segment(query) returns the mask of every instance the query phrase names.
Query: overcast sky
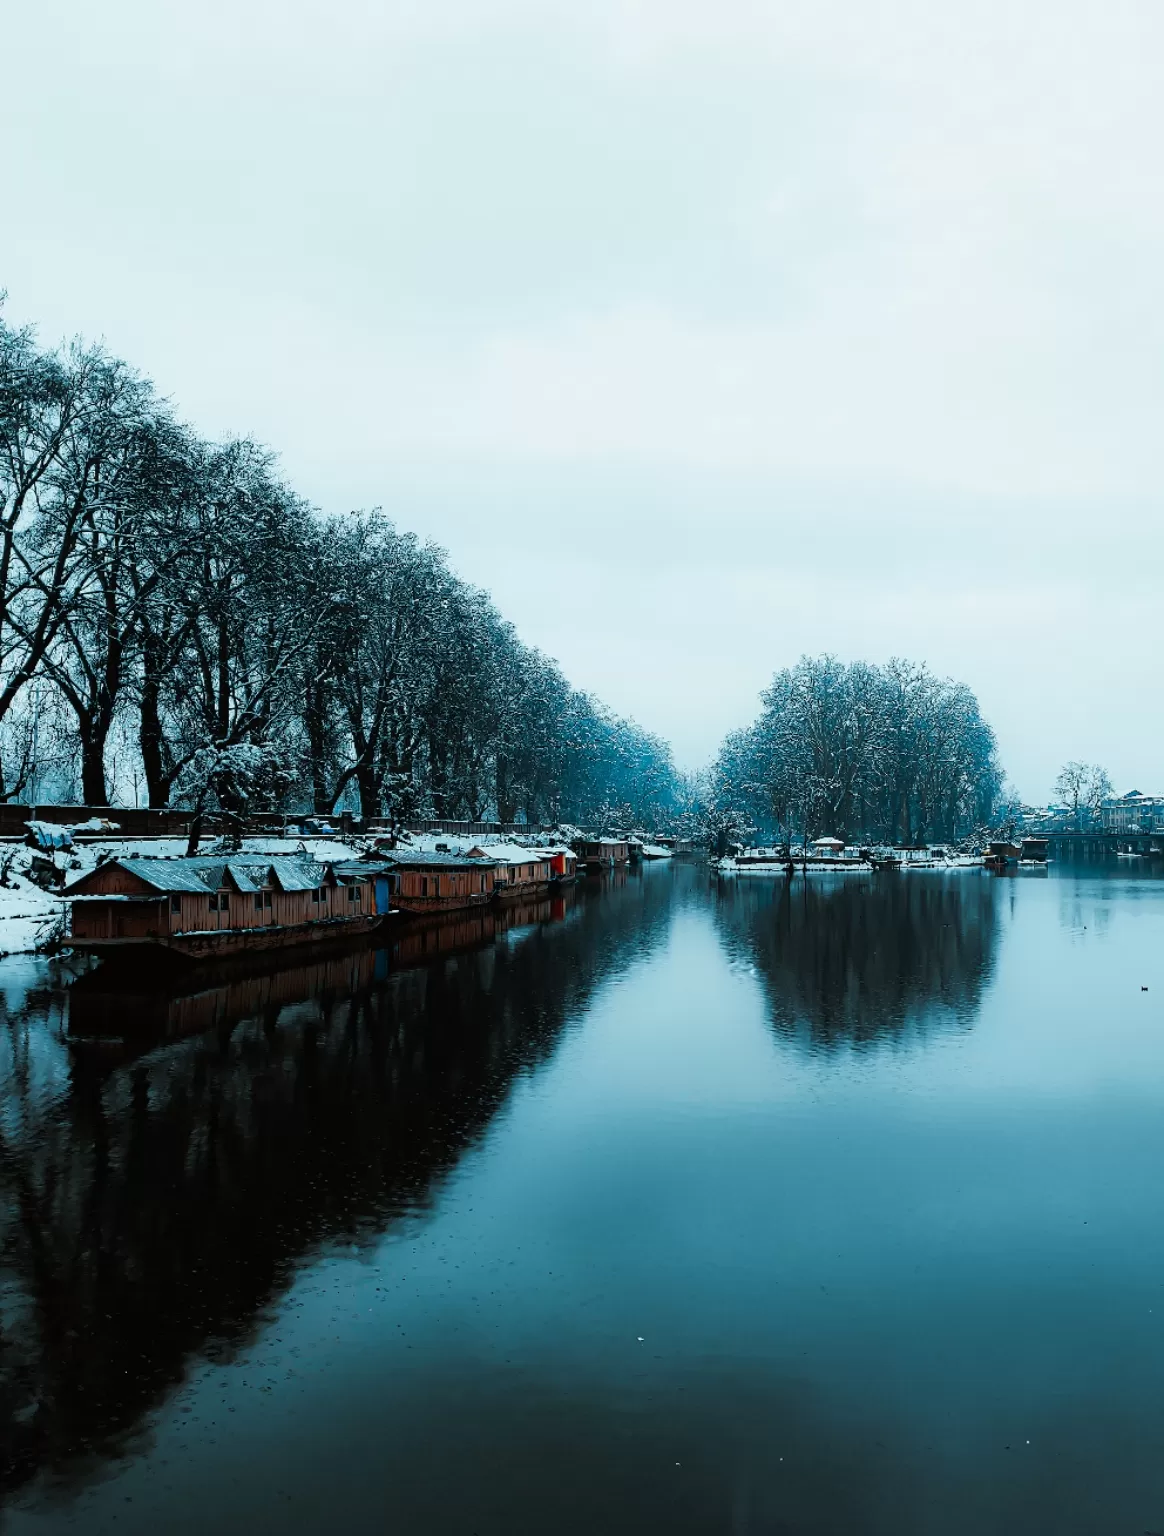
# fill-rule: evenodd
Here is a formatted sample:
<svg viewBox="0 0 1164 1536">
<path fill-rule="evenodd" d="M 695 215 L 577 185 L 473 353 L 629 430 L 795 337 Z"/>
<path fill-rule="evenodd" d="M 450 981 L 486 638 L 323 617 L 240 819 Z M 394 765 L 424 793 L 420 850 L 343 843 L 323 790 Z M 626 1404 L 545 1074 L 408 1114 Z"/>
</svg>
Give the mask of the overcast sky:
<svg viewBox="0 0 1164 1536">
<path fill-rule="evenodd" d="M 558 658 L 571 679 L 670 739 L 684 767 L 710 759 L 725 730 L 750 721 L 767 678 L 805 652 L 920 659 L 976 689 L 1020 793 L 1042 800 L 1065 757 L 1101 760 L 1119 787 L 1164 790 L 1159 601 L 1164 400 L 1163 9 L 1156 0 L 807 0 L 793 5 L 746 0 L 199 0 L 5 5 L 0 277 L 11 322 L 35 321 L 45 342 L 81 332 L 135 361 L 205 433 L 254 432 L 280 451 L 289 479 L 329 511 L 376 504 L 446 547 L 461 575 L 488 588 L 525 637 Z"/>
</svg>

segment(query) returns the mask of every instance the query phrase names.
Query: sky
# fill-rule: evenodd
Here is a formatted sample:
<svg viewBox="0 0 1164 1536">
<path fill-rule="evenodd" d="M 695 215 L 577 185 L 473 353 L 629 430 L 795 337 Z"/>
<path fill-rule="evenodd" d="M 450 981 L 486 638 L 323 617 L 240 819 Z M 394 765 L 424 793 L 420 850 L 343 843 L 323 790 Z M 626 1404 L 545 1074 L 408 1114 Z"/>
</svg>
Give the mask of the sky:
<svg viewBox="0 0 1164 1536">
<path fill-rule="evenodd" d="M 79 333 L 132 360 L 207 435 L 252 432 L 277 449 L 291 483 L 328 512 L 375 506 L 446 548 L 458 573 L 490 590 L 524 637 L 557 658 L 572 681 L 671 740 L 681 767 L 706 764 L 726 731 L 751 721 L 770 675 L 808 652 L 879 661 L 904 654 L 975 688 L 1018 792 L 1045 801 L 1066 758 L 1101 762 L 1119 789 L 1164 790 L 1164 712 L 1158 705 L 1159 574 L 1164 565 L 1164 199 L 1160 194 L 1164 10 L 1153 0 L 797 0 L 278 0 L 6 2 L 0 272 L 9 322 L 34 322 L 46 343 Z"/>
</svg>

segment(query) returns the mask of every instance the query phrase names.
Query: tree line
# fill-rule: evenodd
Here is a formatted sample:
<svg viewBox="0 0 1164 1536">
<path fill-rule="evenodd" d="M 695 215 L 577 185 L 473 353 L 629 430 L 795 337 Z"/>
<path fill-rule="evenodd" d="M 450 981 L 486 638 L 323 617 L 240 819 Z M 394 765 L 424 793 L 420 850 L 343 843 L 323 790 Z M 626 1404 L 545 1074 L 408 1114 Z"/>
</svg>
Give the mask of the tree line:
<svg viewBox="0 0 1164 1536">
<path fill-rule="evenodd" d="M 147 379 L 99 345 L 39 346 L 32 330 L 9 327 L 0 313 L 0 799 L 75 799 L 100 808 L 131 783 L 149 805 L 244 811 L 293 807 L 328 814 L 347 806 L 366 815 L 656 826 L 673 810 L 677 780 L 668 745 L 570 685 L 554 661 L 523 642 L 485 594 L 455 576 L 442 550 L 400 529 L 380 510 L 324 517 L 283 480 L 272 453 L 248 437 L 209 443 L 179 419 Z"/>
<path fill-rule="evenodd" d="M 846 664 L 829 655 L 802 659 L 793 667 L 778 672 L 762 697 L 761 715 L 749 728 L 728 735 L 714 767 L 708 794 L 708 823 L 721 838 L 757 832 L 789 842 L 824 835 L 896 843 L 956 839 L 989 825 L 1003 786 L 995 738 L 968 686 L 933 676 L 924 665 L 896 659 L 883 666 L 861 662 Z"/>
</svg>

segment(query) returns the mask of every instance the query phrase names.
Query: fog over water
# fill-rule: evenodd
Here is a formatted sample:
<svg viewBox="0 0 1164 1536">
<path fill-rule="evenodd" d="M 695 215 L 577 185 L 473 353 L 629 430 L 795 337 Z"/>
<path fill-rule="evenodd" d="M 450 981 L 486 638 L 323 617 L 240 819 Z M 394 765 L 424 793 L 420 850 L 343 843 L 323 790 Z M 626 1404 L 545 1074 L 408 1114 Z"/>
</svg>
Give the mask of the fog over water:
<svg viewBox="0 0 1164 1536">
<path fill-rule="evenodd" d="M 684 766 L 706 763 L 726 730 L 751 719 L 760 687 L 802 652 L 917 657 L 974 688 L 1021 794 L 1043 799 L 1065 758 L 1105 762 L 1117 789 L 1148 788 L 1164 727 L 1143 702 L 1154 683 L 1155 574 L 1161 559 L 1162 215 L 1155 148 L 1164 133 L 1156 75 L 1164 18 L 1149 0 L 1014 5 L 828 0 L 772 7 L 749 0 L 598 0 L 582 8 L 556 0 L 339 0 L 212 0 L 193 8 L 49 0 L 5 15 L 6 77 L 0 120 L 10 153 L 0 271 L 11 320 L 38 322 L 46 342 L 79 331 L 134 359 L 205 433 L 254 432 L 280 450 L 290 479 L 328 511 L 378 504 L 433 538 L 573 680 L 672 740 Z"/>
</svg>

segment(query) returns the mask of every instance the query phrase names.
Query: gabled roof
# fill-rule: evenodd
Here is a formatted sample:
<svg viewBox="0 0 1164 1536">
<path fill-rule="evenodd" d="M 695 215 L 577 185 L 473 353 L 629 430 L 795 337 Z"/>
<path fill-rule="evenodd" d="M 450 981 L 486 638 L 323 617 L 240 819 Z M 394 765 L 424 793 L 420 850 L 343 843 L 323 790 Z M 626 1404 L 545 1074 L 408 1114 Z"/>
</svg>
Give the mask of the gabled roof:
<svg viewBox="0 0 1164 1536">
<path fill-rule="evenodd" d="M 210 894 L 231 883 L 241 892 L 255 892 L 270 882 L 285 892 L 307 891 L 317 888 L 327 880 L 329 868 L 304 855 L 240 855 L 222 857 L 156 858 L 119 858 L 108 862 L 133 875 L 155 890 L 170 893 Z M 97 871 L 108 866 L 100 865 L 88 871 L 64 890 L 64 895 L 82 891 Z"/>
</svg>

